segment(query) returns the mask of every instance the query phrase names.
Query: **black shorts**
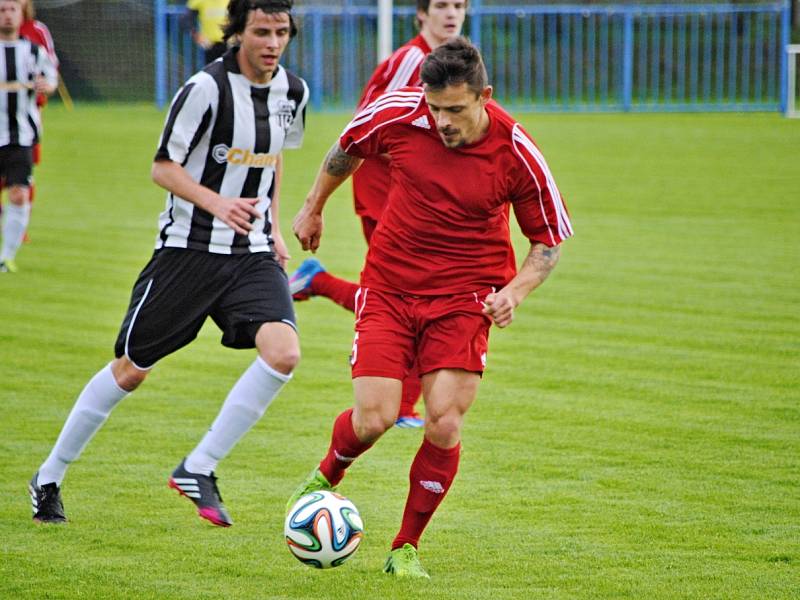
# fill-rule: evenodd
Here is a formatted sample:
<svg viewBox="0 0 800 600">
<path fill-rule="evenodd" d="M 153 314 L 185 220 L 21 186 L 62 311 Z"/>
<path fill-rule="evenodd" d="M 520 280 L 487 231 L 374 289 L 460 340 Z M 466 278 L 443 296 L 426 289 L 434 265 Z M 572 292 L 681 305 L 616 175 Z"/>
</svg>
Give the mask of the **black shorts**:
<svg viewBox="0 0 800 600">
<path fill-rule="evenodd" d="M 33 162 L 32 152 L 32 148 L 28 146 L 10 145 L 0 147 L 0 179 L 3 179 L 5 187 L 18 186 L 24 186 L 29 187 L 31 182 Z"/>
<path fill-rule="evenodd" d="M 211 317 L 223 332 L 221 343 L 230 348 L 253 348 L 258 327 L 267 322 L 284 322 L 296 329 L 294 309 L 286 275 L 271 253 L 264 252 L 238 255 L 224 255 L 184 249 L 165 248 L 157 251 L 143 270 L 133 288 L 130 304 L 115 345 L 115 357 L 127 356 L 136 366 L 145 369 L 152 367 L 157 361 L 183 347 L 195 339 L 207 317 Z"/>
</svg>

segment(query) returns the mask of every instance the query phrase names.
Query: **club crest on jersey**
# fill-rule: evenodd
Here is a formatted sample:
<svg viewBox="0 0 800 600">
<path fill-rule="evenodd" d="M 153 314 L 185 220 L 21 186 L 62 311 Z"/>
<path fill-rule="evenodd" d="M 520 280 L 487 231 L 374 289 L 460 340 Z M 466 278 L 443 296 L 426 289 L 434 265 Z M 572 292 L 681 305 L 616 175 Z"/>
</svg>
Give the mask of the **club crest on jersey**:
<svg viewBox="0 0 800 600">
<path fill-rule="evenodd" d="M 277 102 L 277 108 L 274 115 L 277 125 L 283 129 L 285 134 L 286 133 L 294 121 L 294 112 L 296 108 L 296 101 L 289 99 L 282 99 Z"/>
<path fill-rule="evenodd" d="M 277 157 L 266 153 L 254 153 L 247 149 L 231 148 L 224 144 L 218 144 L 212 148 L 212 156 L 215 161 L 221 164 L 243 165 L 250 167 L 271 167 L 275 165 L 277 161 Z"/>
</svg>

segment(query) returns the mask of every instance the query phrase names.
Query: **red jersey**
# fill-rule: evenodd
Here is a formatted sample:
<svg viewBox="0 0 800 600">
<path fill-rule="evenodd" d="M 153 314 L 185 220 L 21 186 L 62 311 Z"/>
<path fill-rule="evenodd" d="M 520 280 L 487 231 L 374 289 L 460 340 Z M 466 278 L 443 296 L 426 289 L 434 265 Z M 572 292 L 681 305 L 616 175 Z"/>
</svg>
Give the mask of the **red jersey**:
<svg viewBox="0 0 800 600">
<path fill-rule="evenodd" d="M 27 39 L 45 49 L 48 55 L 56 68 L 58 67 L 59 63 L 55 52 L 53 40 L 49 30 L 45 24 L 36 20 L 25 20 L 21 25 L 19 32 L 20 37 Z"/>
<path fill-rule="evenodd" d="M 404 87 L 421 85 L 419 74 L 421 64 L 431 49 L 423 37 L 418 35 L 397 50 L 385 61 L 378 66 L 365 87 L 356 112 L 360 111 L 383 94 Z M 385 157 L 375 156 L 367 159 L 353 176 L 353 187 L 355 211 L 359 215 L 378 221 L 388 195 L 389 165 Z"/>
<path fill-rule="evenodd" d="M 389 196 L 381 218 L 371 240 L 361 280 L 363 286 L 395 293 L 421 295 L 445 295 L 473 291 L 488 286 L 502 287 L 517 273 L 509 226 L 509 208 L 513 207 L 516 219 L 527 239 L 553 247 L 573 234 L 568 213 L 548 167 L 539 149 L 519 124 L 494 101 L 486 104 L 490 122 L 488 132 L 478 142 L 453 149 L 444 146 L 420 88 L 404 88 L 383 96 L 360 112 L 345 129 L 339 141 L 341 148 L 350 155 L 364 157 L 388 153 L 391 158 Z"/>
</svg>

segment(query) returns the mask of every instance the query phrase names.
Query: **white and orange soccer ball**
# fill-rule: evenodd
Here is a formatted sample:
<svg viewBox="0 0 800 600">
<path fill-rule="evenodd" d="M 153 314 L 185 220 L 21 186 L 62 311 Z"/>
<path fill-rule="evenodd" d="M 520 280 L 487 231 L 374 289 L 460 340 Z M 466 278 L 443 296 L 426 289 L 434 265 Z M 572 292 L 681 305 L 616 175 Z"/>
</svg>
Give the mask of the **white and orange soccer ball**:
<svg viewBox="0 0 800 600">
<path fill-rule="evenodd" d="M 355 553 L 363 536 L 363 521 L 355 505 L 347 498 L 334 492 L 326 491 L 315 491 L 300 498 L 290 510 L 285 520 L 284 533 L 288 548 L 296 558 L 307 565 L 322 569 L 339 566 Z"/>
</svg>

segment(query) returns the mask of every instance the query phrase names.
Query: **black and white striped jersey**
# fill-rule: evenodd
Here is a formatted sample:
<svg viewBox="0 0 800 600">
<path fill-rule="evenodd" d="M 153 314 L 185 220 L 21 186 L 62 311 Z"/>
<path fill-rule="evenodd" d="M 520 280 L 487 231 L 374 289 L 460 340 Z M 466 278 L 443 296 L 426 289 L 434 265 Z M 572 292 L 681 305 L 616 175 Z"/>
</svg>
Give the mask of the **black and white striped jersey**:
<svg viewBox="0 0 800 600">
<path fill-rule="evenodd" d="M 309 96 L 308 86 L 303 80 L 279 66 L 269 84 L 258 86 L 241 74 L 236 59 L 236 47 L 189 79 L 173 98 L 155 160 L 169 159 L 183 166 L 194 180 L 226 197 L 260 198 L 257 209 L 265 215 L 265 219 L 256 221 L 249 235 L 240 235 L 224 223 L 190 202 L 171 193 L 167 195 L 166 207 L 160 216 L 156 248 L 169 247 L 185 248 L 223 254 L 237 254 L 272 251 L 270 206 L 275 184 L 275 166 L 282 148 L 300 148 L 304 133 L 305 111 Z"/>
<path fill-rule="evenodd" d="M 37 143 L 41 134 L 41 123 L 39 110 L 36 104 L 36 94 L 32 88 L 35 79 L 41 75 L 53 86 L 57 84 L 57 73 L 56 68 L 45 49 L 24 39 L 13 41 L 0 41 L 0 147 L 9 145 L 32 146 Z"/>
</svg>

